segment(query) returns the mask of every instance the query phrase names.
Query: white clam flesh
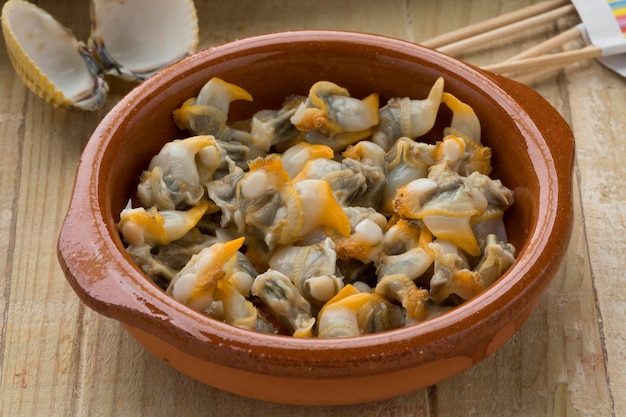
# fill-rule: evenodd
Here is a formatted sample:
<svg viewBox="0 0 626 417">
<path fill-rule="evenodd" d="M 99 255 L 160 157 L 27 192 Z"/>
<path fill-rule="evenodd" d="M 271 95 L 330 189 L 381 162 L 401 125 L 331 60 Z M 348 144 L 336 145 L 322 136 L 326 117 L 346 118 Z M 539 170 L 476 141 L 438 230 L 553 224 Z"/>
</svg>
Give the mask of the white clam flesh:
<svg viewBox="0 0 626 417">
<path fill-rule="evenodd" d="M 195 310 L 201 311 L 209 308 L 213 301 L 218 282 L 228 276 L 233 263 L 233 257 L 236 261 L 236 253 L 243 243 L 243 237 L 229 242 L 217 243 L 204 249 L 192 258 L 171 281 L 167 291 L 174 298 Z"/>
<path fill-rule="evenodd" d="M 375 92 L 363 99 L 352 98 L 347 90 L 331 82 L 314 83 L 307 97 L 288 96 L 281 108 L 257 111 L 250 120 L 230 122 L 227 116 L 233 100 L 252 100 L 252 96 L 241 87 L 214 77 L 172 113 L 176 124 L 192 136 L 167 142 L 142 175 L 136 193 L 142 206 L 122 210 L 118 226 L 132 260 L 156 283 L 178 301 L 213 318 L 244 329 L 302 337 L 352 337 L 409 326 L 437 316 L 480 294 L 484 289 L 498 281 L 515 262 L 515 247 L 508 242 L 504 218 L 506 210 L 514 203 L 514 192 L 491 176 L 491 149 L 481 142 L 481 125 L 472 107 L 445 91 L 443 77 L 434 82 L 426 98 L 393 98 L 380 110 Z M 440 103 L 452 110 L 452 119 L 436 143 L 420 142 L 417 138 L 431 131 Z"/>
<path fill-rule="evenodd" d="M 393 98 L 383 107 L 379 111 L 379 115 L 380 123 L 377 127 L 372 139 L 372 141 L 380 146 L 387 152 L 399 137 L 407 137 L 414 139 L 427 133 L 434 126 L 441 102 L 444 90 L 444 78 L 438 78 L 431 88 L 426 98 L 422 99 L 411 99 L 407 97 L 397 98 Z"/>
<path fill-rule="evenodd" d="M 252 293 L 261 298 L 277 319 L 296 337 L 311 337 L 315 319 L 311 314 L 310 305 L 287 276 L 280 272 L 271 269 L 257 276 L 252 287 Z"/>
<path fill-rule="evenodd" d="M 358 321 L 359 310 L 373 297 L 371 293 L 365 293 L 358 291 L 355 287 L 348 285 L 327 303 L 319 313 L 317 327 L 318 337 L 325 338 L 348 337 L 358 336 L 363 333 Z"/>
</svg>

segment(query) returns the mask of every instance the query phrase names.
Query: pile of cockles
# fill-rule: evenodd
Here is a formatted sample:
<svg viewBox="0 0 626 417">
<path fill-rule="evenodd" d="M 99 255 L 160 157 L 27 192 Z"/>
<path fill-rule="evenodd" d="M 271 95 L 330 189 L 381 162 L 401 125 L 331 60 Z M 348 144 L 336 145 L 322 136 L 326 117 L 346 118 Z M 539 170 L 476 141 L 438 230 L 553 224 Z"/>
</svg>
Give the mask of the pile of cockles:
<svg viewBox="0 0 626 417">
<path fill-rule="evenodd" d="M 514 262 L 515 248 L 508 242 L 502 215 L 513 202 L 513 192 L 491 177 L 491 149 L 481 144 L 481 124 L 472 108 L 444 90 L 444 78 L 436 79 L 425 99 L 397 97 L 380 106 L 376 92 L 362 99 L 351 97 L 347 89 L 326 80 L 313 84 L 307 96 L 288 96 L 281 108 L 258 111 L 250 120 L 229 122 L 227 117 L 232 101 L 253 99 L 243 88 L 212 77 L 197 94 L 173 112 L 174 122 L 190 136 L 169 142 L 155 155 L 139 180 L 136 195 L 121 213 L 118 226 L 131 258 L 143 272 L 172 297 L 192 309 L 229 324 L 249 330 L 298 337 L 350 337 L 402 328 L 432 318 L 474 297 L 498 279 Z M 433 144 L 416 140 L 433 129 L 441 105 L 450 109 L 452 117 L 440 140 Z"/>
</svg>

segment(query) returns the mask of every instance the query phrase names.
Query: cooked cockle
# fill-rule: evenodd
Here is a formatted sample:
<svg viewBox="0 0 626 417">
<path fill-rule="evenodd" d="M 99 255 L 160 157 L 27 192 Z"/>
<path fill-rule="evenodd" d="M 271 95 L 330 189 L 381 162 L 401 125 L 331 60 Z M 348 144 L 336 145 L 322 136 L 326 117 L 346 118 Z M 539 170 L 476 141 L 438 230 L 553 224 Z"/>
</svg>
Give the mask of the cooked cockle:
<svg viewBox="0 0 626 417">
<path fill-rule="evenodd" d="M 220 224 L 224 227 L 235 223 L 235 214 L 237 210 L 237 186 L 245 174 L 244 170 L 236 165 L 232 160 L 228 159 L 228 174 L 204 184 L 206 188 L 208 196 L 214 204 L 215 204 L 221 209 L 221 217 Z"/>
<path fill-rule="evenodd" d="M 421 142 L 417 142 L 407 137 L 403 137 L 398 139 L 386 155 L 387 173 L 380 203 L 378 207 L 380 211 L 390 216 L 394 211 L 393 200 L 398 189 L 412 181 L 419 178 L 424 178 L 428 176 L 428 169 L 437 162 L 435 156 L 435 146 Z"/>
<path fill-rule="evenodd" d="M 252 118 L 250 132 L 250 140 L 248 144 L 262 151 L 269 152 L 272 146 L 293 140 L 300 135 L 300 131 L 289 121 L 300 104 L 304 102 L 305 97 L 301 96 L 294 96 L 287 99 L 279 110 L 263 110 L 256 113 Z"/>
<path fill-rule="evenodd" d="M 491 149 L 472 139 L 461 132 L 447 127 L 444 131 L 445 137 L 456 137 L 460 139 L 464 142 L 464 155 L 462 160 L 455 170 L 461 175 L 467 176 L 474 172 L 478 172 L 487 176 L 491 171 Z"/>
<path fill-rule="evenodd" d="M 271 155 L 266 158 L 259 158 L 249 162 L 250 170 L 243 175 L 236 188 L 236 211 L 234 215 L 234 220 L 240 233 L 252 233 L 261 237 L 272 250 L 278 244 L 287 244 L 293 242 L 302 228 L 304 221 L 302 200 L 282 167 L 281 158 L 277 155 Z"/>
<path fill-rule="evenodd" d="M 351 229 L 350 222 L 347 216 L 333 194 L 330 186 L 326 181 L 313 179 L 308 179 L 292 183 L 302 202 L 304 221 L 299 232 L 293 239 L 304 237 L 309 233 L 319 228 L 333 230 L 344 236 L 349 236 Z"/>
<path fill-rule="evenodd" d="M 164 210 L 158 211 L 154 207 L 147 210 L 142 207 L 136 208 L 132 208 L 130 200 L 127 206 L 121 213 L 118 227 L 123 236 L 125 241 L 131 245 L 138 246 L 145 243 L 151 246 L 160 245 L 165 245 L 184 236 L 190 230 L 196 225 L 199 220 L 205 213 L 209 205 L 207 201 L 202 202 L 186 211 L 176 210 Z"/>
<path fill-rule="evenodd" d="M 279 322 L 295 337 L 311 337 L 315 319 L 311 314 L 310 305 L 287 276 L 281 272 L 270 269 L 269 270 L 257 276 L 254 282 L 251 290 L 253 295 L 259 297 Z"/>
<path fill-rule="evenodd" d="M 344 285 L 341 277 L 336 276 L 336 258 L 335 245 L 330 238 L 326 239 L 313 245 L 305 246 L 282 246 L 277 249 L 269 261 L 269 267 L 288 276 L 304 297 L 314 308 L 318 309 L 339 292 Z"/>
<path fill-rule="evenodd" d="M 311 159 L 310 159 L 303 164 L 298 171 L 297 175 L 291 177 L 293 182 L 296 182 L 307 179 L 320 179 L 328 182 L 334 189 L 333 184 L 337 176 L 342 177 L 352 176 L 353 172 L 340 173 L 342 171 L 347 169 L 341 162 L 334 159 L 332 159 L 334 152 L 330 156 L 325 153 L 321 155 L 317 154 L 312 154 L 310 150 L 306 154 L 311 154 Z M 323 147 L 320 149 L 331 149 L 324 145 L 308 145 L 310 146 Z M 285 165 L 290 166 L 286 159 L 290 156 L 286 155 L 281 159 L 285 160 Z M 364 183 L 364 178 L 359 181 Z"/>
<path fill-rule="evenodd" d="M 480 242 L 490 234 L 495 234 L 499 241 L 508 241 L 507 235 L 503 220 L 504 213 L 514 202 L 514 196 L 513 192 L 502 184 L 500 180 L 495 180 L 478 172 L 474 172 L 464 179 L 467 187 L 477 190 L 484 196 L 487 202 L 487 206 L 484 212 L 479 216 L 473 217 L 471 221 L 472 229 Z"/>
<path fill-rule="evenodd" d="M 214 299 L 222 302 L 224 314 L 224 321 L 229 324 L 242 328 L 253 330 L 257 330 L 257 310 L 255 306 L 241 294 L 228 277 L 217 280 L 217 286 L 214 292 Z"/>
<path fill-rule="evenodd" d="M 488 176 L 491 169 L 491 149 L 481 144 L 481 126 L 472 108 L 443 90 L 443 78 L 434 82 L 427 99 L 394 98 L 379 112 L 373 109 L 378 99 L 375 94 L 361 100 L 350 97 L 346 90 L 330 82 L 317 82 L 306 97 L 289 97 L 279 110 L 262 110 L 249 119 L 227 124 L 226 115 L 232 99 L 250 99 L 244 91 L 219 79 L 211 79 L 194 102 L 189 102 L 176 112 L 178 124 L 193 131 L 190 121 L 207 124 L 219 138 L 207 134 L 171 142 L 153 160 L 138 189 L 144 207 L 123 210 L 119 227 L 131 255 L 151 279 L 178 300 L 218 320 L 246 329 L 304 337 L 350 337 L 408 326 L 436 316 L 473 297 L 499 278 L 514 262 L 515 248 L 508 243 L 502 215 L 513 202 L 513 192 Z M 452 119 L 441 140 L 431 145 L 414 140 L 432 129 L 441 102 L 452 110 Z M 196 121 L 192 108 L 201 99 L 207 103 Z"/>
<path fill-rule="evenodd" d="M 481 253 L 477 243 L 489 233 L 497 233 L 502 240 L 506 241 L 506 234 L 502 220 L 504 212 L 513 202 L 513 193 L 498 180 L 494 180 L 478 172 L 474 172 L 467 177 L 458 177 L 459 181 L 451 181 L 449 176 L 447 184 L 456 185 L 447 189 L 438 186 L 422 204 L 418 211 L 410 213 L 408 201 L 412 202 L 421 199 L 415 196 L 411 196 L 411 187 L 407 186 L 404 193 L 397 193 L 404 198 L 404 202 L 399 200 L 398 205 L 402 205 L 407 210 L 402 212 L 405 217 L 421 219 L 432 233 L 439 238 L 448 240 L 471 255 L 477 256 Z M 413 207 L 417 206 L 414 202 Z"/>
<path fill-rule="evenodd" d="M 170 142 L 163 147 L 157 156 L 152 159 L 148 170 L 142 174 L 138 188 L 138 196 L 144 206 L 148 207 L 154 205 L 160 209 L 183 208 L 195 204 L 205 195 L 204 190 L 209 182 L 223 177 L 234 171 L 233 164 L 246 169 L 248 161 L 265 153 L 252 149 L 236 141 L 225 142 L 208 135 L 201 135 Z"/>
<path fill-rule="evenodd" d="M 383 296 L 377 293 L 373 293 L 359 309 L 357 315 L 358 325 L 362 332 L 368 334 L 391 330 L 404 327 L 406 323 L 405 313 L 403 308 L 399 305 L 392 303 Z M 360 290 L 359 286 L 355 285 L 356 288 Z"/>
<path fill-rule="evenodd" d="M 350 233 L 350 223 L 339 204 L 335 199 L 328 183 L 321 180 L 304 180 L 292 183 L 283 167 L 279 156 L 271 155 L 264 159 L 260 158 L 250 162 L 250 171 L 244 175 L 237 188 L 237 211 L 235 215 L 235 221 L 241 233 L 252 233 L 260 235 L 271 250 L 278 244 L 288 244 L 296 241 L 318 228 L 328 227 L 346 236 Z"/>
<path fill-rule="evenodd" d="M 464 142 L 456 136 L 449 136 L 439 145 L 441 162 L 431 168 L 427 180 L 421 179 L 414 183 L 410 183 L 398 190 L 394 204 L 396 211 L 402 216 L 413 219 L 420 219 L 437 238 L 448 240 L 471 255 L 478 256 L 480 252 L 478 241 L 471 226 L 493 217 L 501 217 L 503 212 L 512 202 L 512 193 L 499 183 L 476 171 L 467 177 L 460 176 L 455 170 L 463 158 Z M 493 208 L 488 211 L 491 199 Z"/>
<path fill-rule="evenodd" d="M 435 254 L 434 268 L 434 272 L 430 282 L 430 288 L 429 297 L 435 303 L 440 305 L 446 303 L 446 304 L 457 305 L 475 296 L 483 290 L 483 281 L 479 273 L 469 269 L 469 265 L 467 259 L 460 253 L 455 245 L 442 240 L 437 240 L 429 245 Z"/>
<path fill-rule="evenodd" d="M 425 306 L 429 293 L 427 290 L 418 288 L 412 279 L 406 275 L 400 274 L 387 275 L 381 278 L 373 291 L 383 296 L 387 299 L 395 301 L 400 303 L 405 311 L 405 325 L 413 324 L 423 320 L 427 316 L 428 312 Z"/>
<path fill-rule="evenodd" d="M 407 97 L 390 99 L 386 105 L 379 110 L 379 118 L 380 122 L 372 138 L 372 141 L 382 147 L 385 151 L 389 151 L 393 146 L 397 139 L 401 137 L 407 137 L 414 139 L 423 135 L 430 131 L 435 123 L 442 97 L 444 85 L 444 79 L 440 77 L 436 81 L 431 88 L 427 98 L 420 100 L 411 99 Z"/>
<path fill-rule="evenodd" d="M 378 124 L 378 95 L 374 93 L 361 100 L 351 97 L 348 90 L 328 81 L 319 81 L 312 86 L 305 101 L 299 105 L 298 109 L 291 118 L 291 123 L 301 131 L 310 133 L 305 136 L 307 142 L 327 145 L 336 150 L 343 149 L 348 145 L 354 143 L 371 135 L 373 127 Z"/>
<path fill-rule="evenodd" d="M 236 265 L 233 265 L 230 278 L 230 281 L 237 290 L 246 298 L 250 297 L 250 293 L 253 282 L 258 273 L 258 272 L 246 255 L 240 252 L 237 252 L 237 260 Z"/>
<path fill-rule="evenodd" d="M 151 161 L 147 171 L 142 174 L 138 187 L 137 194 L 145 208 L 155 206 L 161 210 L 187 207 L 198 203 L 204 195 L 204 188 L 202 182 L 208 174 L 218 168 L 221 159 L 220 152 L 216 147 L 216 140 L 211 136 L 195 136 L 189 138 L 168 142 Z M 205 168 L 199 169 L 199 165 Z"/>
<path fill-rule="evenodd" d="M 319 130 L 329 134 L 337 134 L 343 132 L 356 132 L 366 130 L 378 124 L 378 94 L 372 94 L 362 100 L 350 97 L 348 90 L 331 82 L 319 81 L 312 86 L 304 103 L 300 104 L 291 121 L 299 129 L 303 131 Z"/>
<path fill-rule="evenodd" d="M 384 173 L 386 168 L 385 151 L 380 146 L 368 141 L 363 141 L 350 146 L 341 155 L 346 159 L 358 161 L 365 165 L 378 168 Z"/>
<path fill-rule="evenodd" d="M 294 183 L 304 180 L 311 179 L 322 180 L 328 183 L 336 199 L 340 205 L 345 206 L 353 199 L 365 193 L 367 189 L 367 181 L 362 173 L 353 171 L 342 163 L 331 159 L 321 157 L 309 160 L 293 180 Z"/>
<path fill-rule="evenodd" d="M 344 212 L 349 218 L 351 229 L 349 236 L 342 236 L 336 233 L 330 234 L 336 245 L 336 252 L 339 258 L 345 261 L 351 259 L 355 259 L 363 263 L 369 263 L 373 262 L 377 259 L 383 248 L 383 233 L 387 224 L 387 219 L 371 207 L 358 207 L 343 207 Z"/>
<path fill-rule="evenodd" d="M 201 232 L 195 227 L 179 239 L 172 241 L 165 245 L 161 245 L 151 246 L 145 243 L 138 246 L 128 245 L 126 250 L 133 260 L 142 270 L 149 277 L 162 288 L 166 289 L 169 283 L 173 278 L 189 261 L 193 255 L 197 254 L 203 249 L 219 241 L 215 236 L 207 235 Z"/>
<path fill-rule="evenodd" d="M 294 179 L 303 169 L 309 161 L 321 158 L 331 160 L 334 156 L 334 151 L 329 147 L 325 145 L 320 145 L 310 144 L 306 142 L 299 142 L 286 150 L 281 157 L 282 161 L 283 167 L 288 174 L 290 178 Z"/>
<path fill-rule="evenodd" d="M 317 328 L 317 337 L 322 338 L 352 337 L 361 335 L 365 330 L 360 328 L 358 318 L 359 310 L 367 301 L 374 296 L 370 293 L 365 293 L 361 292 L 352 285 L 346 285 L 341 291 L 326 303 L 318 315 Z"/>
<path fill-rule="evenodd" d="M 471 226 L 471 221 L 474 216 L 478 216 L 484 213 L 488 204 L 487 199 L 478 189 L 464 186 L 463 178 L 459 176 L 459 180 L 454 188 L 446 189 L 440 187 L 433 181 L 429 179 L 420 179 L 410 183 L 400 189 L 394 202 L 398 214 L 406 218 L 422 220 L 431 233 L 438 238 L 448 240 L 471 255 L 476 256 L 480 254 L 478 243 Z"/>
<path fill-rule="evenodd" d="M 438 189 L 438 184 L 431 179 L 425 178 L 419 178 L 410 182 L 396 191 L 396 197 L 392 200 L 393 212 L 405 218 L 417 218 L 418 213 L 420 213 L 425 203 Z M 459 182 L 462 181 L 458 175 Z"/>
<path fill-rule="evenodd" d="M 362 141 L 354 145 L 349 146 L 342 154 L 344 158 L 342 164 L 356 174 L 360 174 L 365 180 L 365 187 L 361 193 L 356 192 L 346 196 L 345 205 L 368 207 L 376 207 L 380 201 L 386 181 L 386 177 L 387 169 L 385 161 L 385 152 L 380 146 L 368 141 Z"/>
<path fill-rule="evenodd" d="M 421 219 L 435 237 L 448 240 L 471 255 L 478 256 L 480 252 L 477 240 L 471 227 L 472 218 L 483 214 L 487 207 L 487 201 L 481 190 L 463 185 L 448 191 L 436 192 L 424 203 L 420 212 L 413 218 Z"/>
<path fill-rule="evenodd" d="M 174 277 L 167 288 L 167 293 L 177 300 L 197 311 L 202 311 L 208 308 L 214 300 L 214 294 L 218 281 L 229 275 L 233 266 L 236 262 L 236 253 L 244 243 L 244 237 L 227 242 L 220 242 L 204 249 L 192 258 Z"/>
<path fill-rule="evenodd" d="M 210 180 L 219 178 L 230 173 L 230 163 L 233 162 L 242 169 L 246 170 L 248 167 L 248 161 L 255 159 L 258 157 L 265 157 L 267 153 L 233 140 L 228 141 L 216 140 L 216 146 L 220 153 L 221 158 L 218 166 L 211 174 L 211 176 L 204 176 L 203 180 L 205 183 Z"/>
<path fill-rule="evenodd" d="M 174 269 L 169 266 L 159 257 L 151 253 L 152 247 L 144 243 L 144 244 L 137 246 L 131 245 L 127 246 L 126 251 L 139 268 L 154 282 L 163 289 L 166 289 L 169 283 L 180 269 Z"/>
<path fill-rule="evenodd" d="M 428 178 L 435 180 L 441 185 L 442 182 L 447 181 L 446 177 L 452 177 L 456 182 L 455 174 L 458 174 L 458 169 L 465 157 L 466 145 L 464 140 L 460 137 L 454 135 L 450 135 L 444 137 L 436 146 L 434 155 L 437 162 L 429 168 Z"/>
<path fill-rule="evenodd" d="M 505 243 L 502 241 L 498 241 L 496 235 L 490 233 L 486 238 L 483 244 L 482 251 L 482 257 L 474 269 L 475 272 L 479 273 L 483 281 L 483 285 L 485 288 L 493 283 L 512 265 L 515 260 L 515 248 L 509 243 Z"/>
<path fill-rule="evenodd" d="M 463 160 L 456 170 L 462 175 L 468 175 L 475 171 L 488 175 L 491 170 L 491 149 L 482 145 L 481 140 L 481 126 L 478 118 L 471 106 L 467 105 L 451 94 L 443 92 L 442 101 L 452 110 L 453 114 L 450 126 L 444 130 L 444 138 L 450 136 L 455 136 L 463 140 L 465 147 Z"/>
<path fill-rule="evenodd" d="M 370 142 L 360 142 L 356 146 L 349 146 L 343 154 L 344 158 L 341 162 L 336 161 L 327 156 L 315 158 L 308 161 L 293 179 L 294 183 L 307 179 L 319 179 L 328 183 L 337 201 L 343 206 L 358 206 L 369 207 L 376 206 L 380 198 L 385 181 L 385 174 L 384 153 L 381 148 Z"/>
<path fill-rule="evenodd" d="M 387 275 L 403 274 L 414 280 L 423 275 L 430 267 L 434 260 L 434 253 L 428 246 L 432 241 L 432 235 L 428 229 L 408 220 L 403 219 L 399 219 L 396 223 L 389 227 L 384 236 L 383 247 L 383 252 L 379 257 L 377 261 L 377 273 L 379 280 L 383 278 Z"/>
<path fill-rule="evenodd" d="M 182 106 L 174 111 L 174 119 L 179 128 L 189 131 L 196 135 L 212 135 L 221 140 L 229 140 L 231 136 L 230 128 L 227 125 L 228 112 L 232 101 L 241 100 L 252 101 L 252 96 L 242 88 L 215 77 L 209 80 L 202 88 L 197 97 L 191 98 L 184 102 Z"/>
<path fill-rule="evenodd" d="M 215 236 L 202 233 L 197 227 L 193 227 L 189 232 L 179 239 L 173 241 L 165 245 L 158 245 L 152 248 L 152 253 L 167 266 L 177 271 L 183 268 L 186 263 L 190 260 L 192 256 L 198 253 L 203 249 L 221 240 Z"/>
<path fill-rule="evenodd" d="M 450 93 L 444 92 L 442 95 L 442 101 L 453 113 L 450 128 L 461 133 L 477 143 L 481 143 L 481 127 L 480 122 L 472 107 L 461 101 Z"/>
</svg>

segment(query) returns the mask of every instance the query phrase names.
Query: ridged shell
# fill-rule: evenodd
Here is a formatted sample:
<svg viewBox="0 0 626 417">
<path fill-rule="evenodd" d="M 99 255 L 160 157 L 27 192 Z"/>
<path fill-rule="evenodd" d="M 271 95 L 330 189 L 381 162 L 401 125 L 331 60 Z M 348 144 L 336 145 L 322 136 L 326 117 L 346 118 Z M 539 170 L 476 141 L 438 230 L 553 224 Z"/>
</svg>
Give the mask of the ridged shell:
<svg viewBox="0 0 626 417">
<path fill-rule="evenodd" d="M 90 48 L 94 50 L 105 71 L 126 79 L 142 81 L 164 67 L 175 62 L 197 50 L 198 36 L 198 24 L 196 10 L 192 0 L 92 0 L 91 11 L 92 32 L 88 41 Z"/>
<path fill-rule="evenodd" d="M 98 108 L 105 102 L 108 86 L 103 77 L 103 73 L 110 73 L 128 80 L 142 81 L 164 67 L 194 52 L 198 42 L 198 27 L 195 7 L 192 0 L 128 0 L 124 1 L 104 0 L 91 0 L 91 20 L 92 32 L 88 41 L 89 47 L 77 40 L 70 30 L 59 23 L 47 12 L 28 2 L 21 0 L 8 0 L 3 7 L 1 22 L 9 56 L 13 66 L 26 85 L 37 95 L 56 107 L 77 109 L 90 111 Z"/>
<path fill-rule="evenodd" d="M 69 30 L 56 21 L 50 14 L 30 3 L 19 0 L 10 0 L 3 6 L 1 21 L 10 61 L 18 74 L 29 88 L 40 97 L 56 107 L 69 108 L 77 108 L 83 110 L 95 110 L 104 102 L 108 86 L 102 77 L 98 76 L 96 62 L 89 54 L 84 44 L 76 40 Z"/>
</svg>

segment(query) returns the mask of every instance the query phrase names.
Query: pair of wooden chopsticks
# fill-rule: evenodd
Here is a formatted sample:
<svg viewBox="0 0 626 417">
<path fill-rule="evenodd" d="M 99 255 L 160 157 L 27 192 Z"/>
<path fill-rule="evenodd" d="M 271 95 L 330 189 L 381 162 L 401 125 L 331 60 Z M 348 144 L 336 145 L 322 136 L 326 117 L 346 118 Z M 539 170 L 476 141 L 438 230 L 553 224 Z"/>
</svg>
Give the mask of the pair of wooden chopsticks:
<svg viewBox="0 0 626 417">
<path fill-rule="evenodd" d="M 521 33 L 531 28 L 554 21 L 560 18 L 576 13 L 575 7 L 567 0 L 547 0 L 531 6 L 472 25 L 444 34 L 423 42 L 421 44 L 451 55 L 467 51 L 490 42 L 509 36 Z M 482 67 L 489 71 L 511 76 L 521 82 L 530 83 L 577 61 L 594 58 L 601 55 L 601 49 L 594 45 L 588 45 L 580 49 L 562 52 L 549 53 L 569 42 L 582 37 L 582 25 L 578 25 L 560 34 L 499 63 Z"/>
</svg>

